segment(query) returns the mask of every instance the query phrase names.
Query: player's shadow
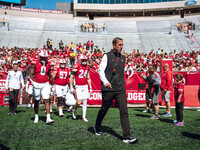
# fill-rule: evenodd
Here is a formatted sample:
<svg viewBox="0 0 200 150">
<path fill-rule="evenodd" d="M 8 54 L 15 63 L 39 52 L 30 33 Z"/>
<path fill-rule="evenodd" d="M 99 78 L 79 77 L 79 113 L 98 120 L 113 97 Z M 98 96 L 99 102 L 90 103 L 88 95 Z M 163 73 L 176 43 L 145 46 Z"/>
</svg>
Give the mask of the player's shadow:
<svg viewBox="0 0 200 150">
<path fill-rule="evenodd" d="M 77 115 L 76 118 L 76 120 L 82 120 L 82 116 L 81 115 Z M 67 116 L 66 115 L 66 119 L 73 119 L 71 114 Z"/>
<path fill-rule="evenodd" d="M 141 117 L 145 117 L 150 118 L 152 116 L 150 115 L 138 114 L 134 114 L 137 116 Z"/>
<path fill-rule="evenodd" d="M 18 110 L 17 109 L 16 113 L 27 112 L 23 110 L 24 111 Z"/>
<path fill-rule="evenodd" d="M 186 109 L 189 111 L 195 111 L 196 113 L 197 109 Z"/>
<path fill-rule="evenodd" d="M 59 111 L 54 111 L 53 113 L 57 116 L 59 116 Z"/>
<path fill-rule="evenodd" d="M 174 120 L 170 119 L 159 118 L 160 121 L 172 124 L 174 122 L 172 121 Z"/>
<path fill-rule="evenodd" d="M 133 111 L 137 111 L 141 112 L 145 110 L 139 109 L 133 109 Z"/>
<path fill-rule="evenodd" d="M 11 148 L 7 147 L 1 143 L 1 140 L 0 143 L 0 149 L 5 150 L 11 150 L 9 149 Z"/>
<path fill-rule="evenodd" d="M 46 123 L 46 117 L 44 116 L 40 116 L 39 118 L 39 122 L 40 120 Z M 30 119 L 34 121 L 35 117 L 33 117 Z"/>
<path fill-rule="evenodd" d="M 187 132 L 181 132 L 183 136 L 190 137 L 188 138 L 200 140 L 200 134 L 191 133 Z"/>
<path fill-rule="evenodd" d="M 123 137 L 117 133 L 113 130 L 112 129 L 112 128 L 106 126 L 102 126 L 101 129 L 103 133 L 107 133 L 112 135 L 121 140 L 123 140 Z M 94 128 L 93 127 L 89 127 L 88 130 L 90 132 L 94 134 L 96 134 L 94 132 Z"/>
</svg>

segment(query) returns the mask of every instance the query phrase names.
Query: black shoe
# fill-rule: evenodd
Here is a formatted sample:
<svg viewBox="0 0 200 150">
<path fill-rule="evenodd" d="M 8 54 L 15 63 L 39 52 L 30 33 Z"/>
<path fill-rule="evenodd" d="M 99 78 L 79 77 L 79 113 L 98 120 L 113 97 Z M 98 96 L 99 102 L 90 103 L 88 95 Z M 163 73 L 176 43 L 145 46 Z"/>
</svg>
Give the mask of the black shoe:
<svg viewBox="0 0 200 150">
<path fill-rule="evenodd" d="M 8 112 L 8 115 L 12 115 L 12 112 Z"/>
<path fill-rule="evenodd" d="M 96 127 L 96 125 L 94 125 L 93 128 L 96 135 L 101 136 L 102 135 L 102 131 L 101 131 L 100 127 Z"/>
<path fill-rule="evenodd" d="M 136 137 L 133 137 L 129 135 L 129 136 L 124 137 L 123 140 L 124 143 L 134 143 L 138 140 L 137 139 Z"/>
</svg>

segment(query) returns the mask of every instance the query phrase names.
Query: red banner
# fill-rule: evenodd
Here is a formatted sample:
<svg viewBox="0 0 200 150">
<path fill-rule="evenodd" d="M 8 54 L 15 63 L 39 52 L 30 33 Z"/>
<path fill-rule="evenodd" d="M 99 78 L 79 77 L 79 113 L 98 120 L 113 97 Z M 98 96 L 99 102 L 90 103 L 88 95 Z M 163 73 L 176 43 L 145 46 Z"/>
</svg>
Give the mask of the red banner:
<svg viewBox="0 0 200 150">
<path fill-rule="evenodd" d="M 138 91 L 128 90 L 126 91 L 127 95 L 127 99 L 128 103 L 132 104 L 137 103 L 145 103 L 146 91 L 142 90 L 144 91 Z M 102 103 L 102 94 L 100 90 L 96 90 L 92 92 L 89 99 L 88 100 L 88 105 L 101 105 Z"/>
</svg>

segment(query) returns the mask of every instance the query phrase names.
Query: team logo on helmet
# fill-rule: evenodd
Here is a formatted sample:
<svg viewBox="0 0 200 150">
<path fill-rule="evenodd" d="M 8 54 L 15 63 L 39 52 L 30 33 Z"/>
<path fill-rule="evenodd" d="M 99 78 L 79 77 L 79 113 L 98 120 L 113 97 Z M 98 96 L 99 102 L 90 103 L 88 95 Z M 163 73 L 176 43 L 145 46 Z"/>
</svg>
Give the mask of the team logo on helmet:
<svg viewBox="0 0 200 150">
<path fill-rule="evenodd" d="M 38 53 L 39 59 L 39 61 L 43 63 L 44 66 L 47 62 L 48 54 L 46 50 L 41 50 L 39 54 Z"/>
<path fill-rule="evenodd" d="M 79 59 L 79 63 L 82 65 L 87 65 L 87 61 L 88 61 L 87 57 L 85 55 L 81 55 Z"/>
<path fill-rule="evenodd" d="M 59 64 L 59 65 L 61 68 L 65 68 L 66 66 L 66 60 L 62 59 L 60 59 Z"/>
</svg>

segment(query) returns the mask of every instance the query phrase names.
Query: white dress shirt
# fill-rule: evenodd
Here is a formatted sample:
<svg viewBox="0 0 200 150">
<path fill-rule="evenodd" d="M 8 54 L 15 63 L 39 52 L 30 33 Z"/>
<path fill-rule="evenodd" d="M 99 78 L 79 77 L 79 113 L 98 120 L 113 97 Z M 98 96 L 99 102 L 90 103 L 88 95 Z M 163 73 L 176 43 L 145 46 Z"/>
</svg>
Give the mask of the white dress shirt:
<svg viewBox="0 0 200 150">
<path fill-rule="evenodd" d="M 22 74 L 22 72 L 20 71 L 14 72 L 16 71 L 11 70 L 13 71 L 9 71 L 8 74 L 6 81 L 6 89 L 10 88 L 15 89 L 20 89 L 20 82 L 22 85 L 23 88 L 24 86 L 24 80 Z"/>
<path fill-rule="evenodd" d="M 109 83 L 109 82 L 106 77 L 105 74 L 105 70 L 107 66 L 107 54 L 104 54 L 102 58 L 102 60 L 99 67 L 99 70 L 98 70 L 100 78 L 104 85 L 107 83 Z"/>
</svg>

